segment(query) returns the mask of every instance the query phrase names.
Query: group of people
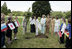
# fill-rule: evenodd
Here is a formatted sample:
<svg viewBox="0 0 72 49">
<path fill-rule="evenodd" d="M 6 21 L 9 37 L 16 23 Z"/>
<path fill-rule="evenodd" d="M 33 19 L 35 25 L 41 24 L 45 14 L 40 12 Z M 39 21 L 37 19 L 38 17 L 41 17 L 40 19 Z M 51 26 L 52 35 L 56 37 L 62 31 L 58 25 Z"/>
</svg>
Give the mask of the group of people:
<svg viewBox="0 0 72 49">
<path fill-rule="evenodd" d="M 5 23 L 7 27 L 7 30 L 3 31 L 1 31 L 1 47 L 6 48 L 5 43 L 5 35 L 7 38 L 7 43 L 10 44 L 12 43 L 12 31 L 14 32 L 14 37 L 15 41 L 17 38 L 16 35 L 17 37 L 18 28 L 18 26 L 17 28 L 14 22 L 19 20 L 18 19 L 16 16 L 13 21 L 12 14 L 10 14 L 6 22 L 5 19 L 5 14 L 1 13 L 1 24 Z M 12 30 L 10 29 L 9 24 L 10 23 L 14 23 L 12 24 L 16 27 Z"/>
<path fill-rule="evenodd" d="M 71 20 L 72 19 L 68 18 L 68 23 L 66 27 L 66 21 L 63 17 L 62 21 L 63 21 L 60 27 L 60 32 L 61 30 L 62 36 L 60 38 L 60 43 L 64 43 L 64 35 L 66 35 L 66 43 L 65 47 L 68 48 L 70 47 L 71 49 Z M 67 32 L 67 35 L 64 33 Z"/>
<path fill-rule="evenodd" d="M 40 21 L 39 21 L 37 16 L 33 16 L 32 19 L 30 16 L 30 21 L 29 19 L 30 23 L 31 29 L 30 27 L 31 30 L 30 31 L 34 33 L 35 31 L 36 38 L 39 34 L 38 30 L 40 30 L 42 34 L 45 34 L 45 32 L 48 36 L 50 32 L 50 28 L 51 30 L 51 34 L 52 36 L 54 32 L 56 35 L 57 36 L 59 36 L 59 30 L 60 31 L 62 35 L 63 36 L 59 37 L 60 38 L 60 42 L 59 40 L 60 44 L 64 43 L 64 33 L 66 30 L 69 34 L 69 36 L 66 36 L 66 42 L 65 47 L 69 48 L 70 46 L 71 48 L 71 19 L 68 19 L 68 25 L 66 25 L 66 21 L 65 18 L 62 18 L 61 21 L 62 19 L 62 24 L 60 24 L 60 19 L 59 20 L 57 16 L 55 20 L 54 17 L 50 18 L 50 15 L 47 15 L 47 19 L 45 15 L 42 15 L 42 17 Z M 12 30 L 14 33 L 14 39 L 16 40 L 17 39 L 16 35 L 17 37 L 18 27 L 16 27 L 15 23 L 13 22 L 18 21 L 18 17 L 16 15 L 15 19 L 12 18 L 12 14 L 10 14 L 7 20 L 7 22 L 5 22 L 5 16 L 2 12 L 1 14 L 1 24 L 6 23 L 6 24 L 8 28 L 6 31 L 1 32 L 1 47 L 6 47 L 5 44 L 5 33 L 6 35 L 6 36 L 8 39 L 7 38 L 7 42 L 9 45 L 12 41 Z M 25 34 L 27 30 L 27 21 L 25 17 L 24 18 L 22 22 L 23 30 L 23 34 Z M 13 23 L 15 27 L 15 29 L 11 30 L 8 24 L 10 23 Z"/>
<path fill-rule="evenodd" d="M 50 18 L 50 15 L 47 15 L 47 19 L 45 15 L 42 15 L 42 17 L 40 21 L 38 19 L 36 16 L 34 16 L 31 18 L 30 18 L 31 32 L 36 32 L 36 38 L 39 34 L 38 30 L 40 30 L 42 34 L 45 34 L 45 32 L 48 36 L 50 32 L 50 28 L 51 30 L 51 35 L 53 36 L 54 33 L 57 37 L 58 35 L 60 39 L 59 42 L 61 44 L 65 43 L 64 42 L 64 35 L 66 35 L 66 41 L 65 47 L 67 48 L 71 47 L 71 18 L 68 18 L 68 24 L 66 26 L 66 19 L 62 17 L 60 22 L 60 18 L 59 20 L 57 16 L 55 20 L 54 17 Z M 62 34 L 59 33 L 60 31 L 61 33 Z M 62 20 L 62 24 L 61 22 Z M 66 32 L 65 33 L 65 31 L 66 31 Z M 67 33 L 68 34 L 66 34 L 66 33 Z M 61 35 L 61 36 L 60 37 L 60 35 Z"/>
<path fill-rule="evenodd" d="M 55 20 L 53 16 L 51 19 L 49 15 L 47 15 L 47 19 L 45 15 L 42 15 L 42 17 L 40 21 L 38 19 L 36 16 L 34 16 L 31 18 L 30 19 L 31 32 L 36 32 L 36 37 L 38 34 L 38 27 L 42 34 L 45 34 L 45 32 L 48 36 L 51 28 L 51 35 L 53 35 L 54 31 L 57 36 L 58 34 L 58 33 L 60 25 L 60 19 L 59 21 L 58 16 Z"/>
<path fill-rule="evenodd" d="M 42 17 L 40 21 L 39 22 L 38 17 L 34 16 L 31 18 L 30 19 L 31 32 L 34 32 L 32 33 L 36 32 L 36 36 L 38 36 L 39 35 L 38 30 L 40 30 L 42 34 L 45 34 L 45 26 L 47 28 L 46 32 L 49 33 L 49 27 L 50 23 L 49 14 L 48 16 L 48 20 L 46 21 L 45 15 L 42 15 Z"/>
</svg>

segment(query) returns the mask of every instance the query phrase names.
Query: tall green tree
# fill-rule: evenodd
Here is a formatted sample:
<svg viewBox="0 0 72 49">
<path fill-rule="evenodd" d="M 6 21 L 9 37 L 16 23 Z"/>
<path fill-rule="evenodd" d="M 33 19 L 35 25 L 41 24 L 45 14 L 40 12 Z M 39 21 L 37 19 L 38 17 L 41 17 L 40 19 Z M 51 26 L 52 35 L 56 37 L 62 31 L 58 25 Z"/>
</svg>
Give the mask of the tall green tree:
<svg viewBox="0 0 72 49">
<path fill-rule="evenodd" d="M 50 14 L 51 8 L 49 1 L 35 1 L 32 5 L 32 9 L 33 15 L 37 15 L 35 16 L 40 17 L 42 16 L 42 14 L 48 15 L 46 14 Z"/>
<path fill-rule="evenodd" d="M 30 7 L 28 10 L 24 15 L 26 16 L 27 22 L 28 24 L 29 19 L 32 15 L 32 12 L 30 12 Z"/>
<path fill-rule="evenodd" d="M 7 8 L 7 5 L 5 1 L 1 8 L 1 13 L 5 13 L 3 14 L 7 15 L 12 12 L 11 11 L 11 10 Z"/>
<path fill-rule="evenodd" d="M 1 8 L 1 13 L 3 13 L 7 15 L 7 5 L 5 1 Z"/>
<path fill-rule="evenodd" d="M 11 10 L 9 9 L 6 11 L 9 13 L 11 13 Z"/>
</svg>

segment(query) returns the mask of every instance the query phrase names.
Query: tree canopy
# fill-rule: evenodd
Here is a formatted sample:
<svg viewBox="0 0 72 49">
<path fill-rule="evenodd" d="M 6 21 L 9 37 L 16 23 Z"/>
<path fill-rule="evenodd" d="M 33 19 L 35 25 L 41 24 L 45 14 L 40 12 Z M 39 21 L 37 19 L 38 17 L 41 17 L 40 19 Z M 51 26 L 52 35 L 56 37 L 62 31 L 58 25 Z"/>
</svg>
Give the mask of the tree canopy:
<svg viewBox="0 0 72 49">
<path fill-rule="evenodd" d="M 7 8 L 7 5 L 5 1 L 1 8 L 1 13 L 4 13 L 6 15 L 9 13 L 11 13 L 11 10 Z"/>
<path fill-rule="evenodd" d="M 32 5 L 32 9 L 33 15 L 37 15 L 35 16 L 40 17 L 42 16 L 42 14 L 48 15 L 46 14 L 50 14 L 51 8 L 49 1 L 35 1 Z"/>
</svg>

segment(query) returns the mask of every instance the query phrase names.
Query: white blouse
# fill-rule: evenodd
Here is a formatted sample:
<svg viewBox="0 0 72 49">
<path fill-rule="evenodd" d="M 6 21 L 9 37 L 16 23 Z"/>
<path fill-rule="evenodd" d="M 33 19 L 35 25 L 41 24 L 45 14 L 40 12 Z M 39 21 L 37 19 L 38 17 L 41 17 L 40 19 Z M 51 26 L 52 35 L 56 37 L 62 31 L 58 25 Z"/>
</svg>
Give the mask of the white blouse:
<svg viewBox="0 0 72 49">
<path fill-rule="evenodd" d="M 30 24 L 35 24 L 35 19 L 32 20 L 31 18 Z"/>
</svg>

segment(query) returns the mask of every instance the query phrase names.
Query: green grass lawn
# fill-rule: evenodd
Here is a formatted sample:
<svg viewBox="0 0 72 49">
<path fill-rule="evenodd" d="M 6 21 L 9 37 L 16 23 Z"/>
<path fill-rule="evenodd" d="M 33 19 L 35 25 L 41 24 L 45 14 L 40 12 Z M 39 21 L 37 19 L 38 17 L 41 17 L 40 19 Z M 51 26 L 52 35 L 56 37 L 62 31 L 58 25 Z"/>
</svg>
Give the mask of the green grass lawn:
<svg viewBox="0 0 72 49">
<path fill-rule="evenodd" d="M 50 38 L 35 38 L 35 33 L 31 33 L 30 30 L 30 26 L 28 22 L 27 28 L 27 32 L 24 36 L 23 34 L 23 30 L 21 25 L 19 28 L 18 27 L 18 32 L 17 36 L 18 40 L 14 40 L 14 33 L 11 34 L 13 34 L 12 39 L 13 37 L 12 41 L 13 40 L 12 44 L 9 45 L 6 43 L 7 48 L 65 48 L 65 42 L 64 44 L 60 44 L 58 40 L 59 40 L 59 37 L 55 36 L 55 35 L 54 33 L 52 37 L 51 35 L 50 32 L 48 37 Z M 20 24 L 22 25 L 22 18 L 19 18 L 18 20 Z M 25 39 L 25 37 L 34 37 L 30 39 Z M 39 19 L 40 19 L 40 18 L 39 17 Z M 6 18 L 6 20 L 7 20 L 7 19 Z M 50 31 L 51 31 L 51 30 L 50 29 Z M 39 32 L 40 34 L 40 31 Z"/>
</svg>

